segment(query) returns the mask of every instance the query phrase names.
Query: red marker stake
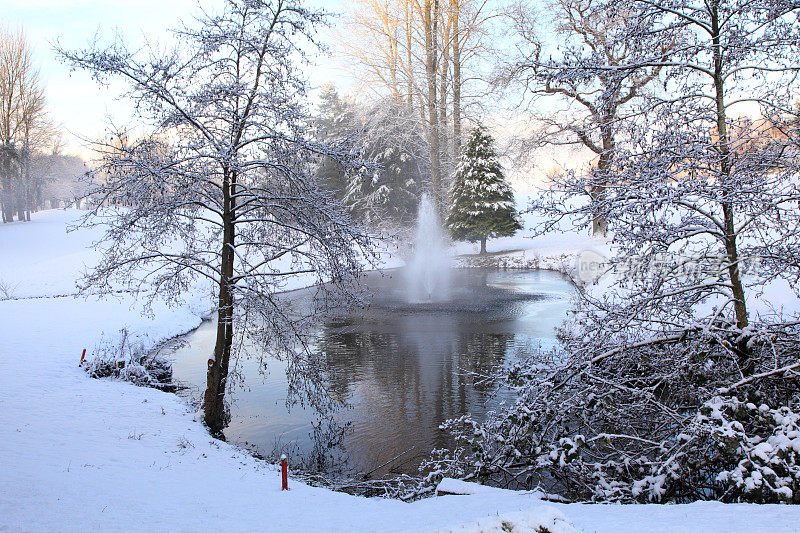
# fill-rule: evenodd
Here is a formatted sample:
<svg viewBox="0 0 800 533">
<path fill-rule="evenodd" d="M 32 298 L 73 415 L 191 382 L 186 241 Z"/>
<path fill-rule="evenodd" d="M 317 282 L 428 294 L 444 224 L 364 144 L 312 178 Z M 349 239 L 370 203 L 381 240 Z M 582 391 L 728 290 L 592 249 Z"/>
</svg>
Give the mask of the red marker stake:
<svg viewBox="0 0 800 533">
<path fill-rule="evenodd" d="M 282 486 L 282 490 L 288 490 L 288 471 L 287 458 L 285 454 L 281 456 L 281 466 Z"/>
<path fill-rule="evenodd" d="M 82 366 L 83 362 L 84 362 L 86 353 L 86 349 L 84 348 L 82 352 L 82 353 L 80 361 L 79 366 Z"/>
</svg>

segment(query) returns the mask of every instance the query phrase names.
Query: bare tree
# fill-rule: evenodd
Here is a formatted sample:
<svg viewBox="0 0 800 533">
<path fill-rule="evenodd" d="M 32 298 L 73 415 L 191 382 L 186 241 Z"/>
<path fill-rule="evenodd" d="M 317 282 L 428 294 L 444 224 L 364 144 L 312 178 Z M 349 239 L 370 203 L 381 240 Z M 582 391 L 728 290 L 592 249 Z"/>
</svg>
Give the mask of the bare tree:
<svg viewBox="0 0 800 533">
<path fill-rule="evenodd" d="M 672 47 L 673 36 L 662 35 L 656 40 L 641 27 L 651 21 L 653 17 L 639 17 L 630 4 L 624 6 L 596 0 L 553 0 L 552 5 L 558 37 L 563 40 L 555 52 L 555 56 L 543 57 L 545 53 L 536 31 L 537 19 L 524 3 L 517 4 L 512 14 L 517 26 L 517 33 L 523 45 L 519 47 L 520 55 L 507 65 L 501 79 L 503 84 L 520 86 L 525 94 L 533 97 L 533 106 L 541 96 L 562 100 L 567 106 L 557 111 L 552 110 L 538 118 L 544 129 L 532 144 L 580 145 L 590 150 L 597 157 L 593 177 L 587 185 L 587 192 L 593 204 L 603 204 L 609 168 L 615 153 L 618 133 L 622 129 L 627 114 L 634 112 L 625 106 L 642 94 L 643 89 L 658 77 L 661 67 L 657 65 L 639 68 L 625 68 L 630 65 L 642 66 L 647 61 L 661 61 Z M 599 215 L 599 210 L 592 220 L 592 234 L 606 235 L 608 221 Z M 527 150 L 531 143 L 523 143 Z"/>
<path fill-rule="evenodd" d="M 348 54 L 357 61 L 364 84 L 372 89 L 388 91 L 392 98 L 405 101 L 407 105 L 418 109 L 420 120 L 425 128 L 429 152 L 431 179 L 430 187 L 442 208 L 446 207 L 444 200 L 449 186 L 448 177 L 460 150 L 465 99 L 476 99 L 463 91 L 465 84 L 473 79 L 467 73 L 476 71 L 473 67 L 483 48 L 481 39 L 483 28 L 492 17 L 487 0 L 411 0 L 393 1 L 363 0 L 354 11 L 354 19 L 341 39 Z"/>
<path fill-rule="evenodd" d="M 778 288 L 797 292 L 800 225 L 798 178 L 800 167 L 793 97 L 798 92 L 800 5 L 793 2 L 718 0 L 629 0 L 619 5 L 640 15 L 626 24 L 648 30 L 632 39 L 663 35 L 666 43 L 675 43 L 668 57 L 645 59 L 616 68 L 598 60 L 597 67 L 611 71 L 661 68 L 662 89 L 641 99 L 619 133 L 602 203 L 584 201 L 593 177 L 567 171 L 554 179 L 555 188 L 535 204 L 553 220 L 575 216 L 585 224 L 602 214 L 614 235 L 614 256 L 609 259 L 603 284 L 581 286 L 577 310 L 560 331 L 563 350 L 537 353 L 511 370 L 504 380 L 520 393 L 515 404 L 483 424 L 465 418 L 451 424 L 464 441 L 472 475 L 514 486 L 542 486 L 575 499 L 684 502 L 699 499 L 800 502 L 800 458 L 781 444 L 794 429 L 800 398 L 798 316 L 764 295 L 766 309 L 754 313 L 752 295 Z"/>
<path fill-rule="evenodd" d="M 315 182 L 310 164 L 319 155 L 337 158 L 344 166 L 353 162 L 349 153 L 307 140 L 308 119 L 303 104 L 306 88 L 295 62 L 314 41 L 314 28 L 323 21 L 323 15 L 306 9 L 296 0 L 227 0 L 219 14 L 203 13 L 198 27 L 176 30 L 177 45 L 167 53 L 151 47 L 133 54 L 119 40 L 107 48 L 59 52 L 75 67 L 87 69 L 102 82 L 113 76 L 127 81 L 139 115 L 153 129 L 149 135 L 105 143 L 103 168 L 109 177 L 100 190 L 104 203 L 91 213 L 87 223 L 106 223 L 106 257 L 85 283 L 108 288 L 113 280 L 121 280 L 136 291 L 175 300 L 197 278 L 212 280 L 216 292 L 217 336 L 215 348 L 208 360 L 207 386 L 203 405 L 205 421 L 212 431 L 220 431 L 226 423 L 225 396 L 232 353 L 252 343 L 263 358 L 272 355 L 288 358 L 288 375 L 293 391 L 316 374 L 302 321 L 275 294 L 285 288 L 288 280 L 305 275 L 318 282 L 335 281 L 324 289 L 344 292 L 370 256 L 370 238 L 354 226 L 334 198 Z M 130 197 L 130 208 L 108 208 L 110 201 L 119 196 Z M 324 401 L 321 395 L 310 401 Z"/>
<path fill-rule="evenodd" d="M 645 8 L 644 17 L 657 17 L 661 22 L 654 32 L 670 36 L 677 26 L 688 36 L 673 49 L 670 57 L 658 61 L 652 59 L 630 68 L 643 69 L 655 66 L 669 69 L 672 94 L 661 95 L 646 105 L 657 111 L 648 116 L 649 122 L 639 121 L 628 135 L 634 141 L 615 171 L 626 181 L 614 186 L 632 197 L 626 206 L 616 191 L 608 212 L 624 215 L 627 232 L 636 227 L 635 236 L 652 242 L 663 239 L 662 248 L 688 242 L 701 233 L 709 238 L 724 261 L 725 274 L 719 284 L 733 310 L 735 328 L 745 332 L 750 322 L 740 266 L 777 240 L 793 242 L 796 237 L 781 231 L 796 193 L 785 185 L 797 170 L 792 140 L 781 128 L 797 112 L 791 106 L 800 70 L 792 58 L 797 51 L 799 5 L 789 2 L 715 0 L 705 3 L 637 0 L 633 4 Z M 641 223 L 631 219 L 645 204 L 653 207 L 669 205 L 679 217 L 658 213 L 654 219 L 660 222 L 658 229 L 644 236 Z M 730 114 L 747 103 L 759 110 L 753 120 Z M 744 373 L 753 372 L 744 337 L 739 344 Z M 665 194 L 678 183 L 682 184 L 681 195 L 664 198 Z M 746 74 L 752 76 L 752 83 L 741 79 Z"/>
<path fill-rule="evenodd" d="M 461 23 L 460 18 L 462 15 L 462 0 L 450 0 L 450 8 L 449 10 L 453 36 L 452 41 L 452 47 L 453 79 L 452 83 L 453 89 L 453 160 L 458 159 L 461 154 L 462 128 L 461 93 L 463 80 L 461 71 L 462 65 L 462 53 L 466 42 L 469 41 L 471 25 L 464 28 Z"/>
<path fill-rule="evenodd" d="M 437 74 L 439 58 L 438 37 L 438 30 L 440 7 L 439 0 L 424 0 L 421 6 L 422 14 L 422 30 L 424 37 L 424 60 L 426 87 L 427 92 L 425 102 L 427 113 L 427 132 L 430 149 L 431 190 L 441 213 L 443 204 L 443 194 L 440 144 L 441 130 L 439 121 L 440 117 L 437 104 Z"/>
<path fill-rule="evenodd" d="M 492 90 L 485 91 L 469 88 L 479 82 L 484 87 L 488 78 L 487 73 L 475 67 L 483 63 L 487 65 L 495 52 L 495 47 L 488 42 L 490 38 L 497 40 L 498 31 L 490 32 L 493 22 L 501 17 L 501 12 L 492 8 L 487 0 L 449 0 L 446 16 L 452 26 L 450 39 L 444 42 L 452 49 L 450 57 L 452 86 L 452 157 L 454 161 L 460 157 L 462 143 L 464 136 L 462 125 L 464 119 L 475 113 L 468 110 L 472 106 L 480 108 L 485 94 L 494 95 Z"/>
<path fill-rule="evenodd" d="M 0 144 L 3 148 L 0 163 L 0 198 L 4 222 L 12 222 L 15 213 L 19 221 L 30 220 L 30 211 L 35 207 L 36 197 L 41 193 L 41 184 L 38 176 L 31 173 L 30 163 L 33 152 L 46 148 L 54 134 L 54 130 L 46 115 L 44 87 L 33 61 L 33 52 L 23 33 L 2 29 L 0 33 Z"/>
<path fill-rule="evenodd" d="M 31 162 L 34 152 L 44 150 L 54 136 L 54 131 L 46 116 L 44 88 L 40 80 L 38 71 L 30 70 L 22 73 L 20 81 L 21 92 L 19 108 L 21 128 L 21 153 L 22 167 L 21 186 L 22 190 L 20 194 L 22 203 L 18 205 L 18 219 L 30 221 L 30 214 L 40 200 L 42 184 L 40 175 L 32 174 L 31 169 Z"/>
</svg>

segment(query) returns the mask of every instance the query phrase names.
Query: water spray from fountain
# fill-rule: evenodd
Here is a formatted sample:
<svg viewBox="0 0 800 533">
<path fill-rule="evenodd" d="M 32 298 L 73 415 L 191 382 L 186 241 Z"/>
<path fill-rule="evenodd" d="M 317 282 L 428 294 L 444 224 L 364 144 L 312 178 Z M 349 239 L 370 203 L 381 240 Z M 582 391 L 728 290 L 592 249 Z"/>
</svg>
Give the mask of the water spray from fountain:
<svg viewBox="0 0 800 533">
<path fill-rule="evenodd" d="M 414 254 L 407 266 L 405 272 L 409 303 L 439 302 L 448 300 L 450 296 L 450 259 L 447 247 L 447 242 L 440 225 L 435 206 L 429 195 L 424 193 L 419 203 Z"/>
</svg>

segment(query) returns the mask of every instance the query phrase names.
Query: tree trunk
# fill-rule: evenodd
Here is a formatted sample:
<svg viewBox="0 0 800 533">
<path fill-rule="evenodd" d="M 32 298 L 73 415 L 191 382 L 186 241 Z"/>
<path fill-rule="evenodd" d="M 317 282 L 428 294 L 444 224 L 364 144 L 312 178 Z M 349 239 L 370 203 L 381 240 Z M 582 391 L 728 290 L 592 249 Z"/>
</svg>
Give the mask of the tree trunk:
<svg viewBox="0 0 800 533">
<path fill-rule="evenodd" d="M 437 100 L 437 50 L 436 45 L 438 12 L 439 0 L 425 0 L 424 25 L 426 59 L 425 63 L 427 87 L 427 119 L 431 168 L 431 193 L 440 212 L 442 204 L 440 153 L 438 123 Z"/>
<path fill-rule="evenodd" d="M 480 241 L 480 254 L 483 255 L 487 254 L 486 244 L 487 240 L 487 237 L 482 237 Z"/>
<path fill-rule="evenodd" d="M 14 196 L 12 190 L 12 165 L 10 160 L 10 156 L 11 149 L 6 146 L 3 153 L 0 156 L 0 164 L 2 164 L 0 179 L 2 179 L 2 190 L 0 190 L 0 202 L 2 210 L 3 223 L 8 223 L 13 222 L 14 210 Z"/>
<path fill-rule="evenodd" d="M 605 199 L 608 180 L 607 175 L 614 146 L 612 140 L 604 135 L 603 140 L 603 152 L 599 158 L 595 180 L 592 186 L 590 193 L 591 200 L 594 208 L 592 223 L 592 235 L 605 237 L 607 234 L 608 220 L 601 214 L 602 210 L 601 206 Z"/>
<path fill-rule="evenodd" d="M 213 357 L 208 360 L 207 383 L 203 405 L 205 422 L 213 434 L 219 434 L 227 424 L 228 414 L 225 408 L 224 397 L 226 390 L 233 335 L 233 310 L 234 302 L 230 284 L 233 277 L 235 228 L 233 221 L 233 203 L 230 178 L 226 170 L 223 174 L 223 239 L 221 255 L 221 270 L 219 284 L 218 317 L 217 334 Z"/>
<path fill-rule="evenodd" d="M 717 134 L 720 157 L 720 182 L 724 190 L 726 199 L 732 193 L 735 186 L 730 183 L 732 164 L 727 128 L 726 106 L 724 100 L 724 81 L 720 40 L 719 15 L 719 0 L 712 0 L 709 7 L 711 18 L 714 59 L 714 74 Z M 748 327 L 749 322 L 745 296 L 739 264 L 740 260 L 736 240 L 735 216 L 733 205 L 726 200 L 721 202 L 723 214 L 724 230 L 723 242 L 725 247 L 733 299 L 735 319 L 737 328 L 743 330 Z M 747 337 L 743 335 L 736 345 L 740 369 L 744 376 L 752 375 L 755 370 Z"/>
<path fill-rule="evenodd" d="M 453 152 L 456 160 L 460 157 L 461 153 L 461 53 L 459 29 L 459 21 L 460 13 L 459 4 L 460 0 L 451 0 L 453 12 L 453 44 L 452 48 L 453 78 L 452 82 L 453 88 Z"/>
<path fill-rule="evenodd" d="M 4 192 L 2 200 L 2 206 L 3 222 L 8 223 L 13 222 L 14 212 L 13 198 L 9 194 Z"/>
<path fill-rule="evenodd" d="M 402 101 L 402 92 L 399 85 L 398 78 L 399 54 L 399 45 L 397 28 L 396 26 L 397 22 L 390 14 L 388 4 L 380 7 L 377 13 L 383 26 L 382 30 L 386 37 L 388 43 L 389 81 L 391 95 L 393 102 L 398 103 Z"/>
<path fill-rule="evenodd" d="M 30 214 L 33 201 L 33 189 L 30 168 L 30 150 L 27 146 L 27 139 L 23 157 L 24 173 L 24 182 L 23 186 L 24 194 L 24 221 L 30 221 Z"/>
<path fill-rule="evenodd" d="M 441 47 L 442 45 L 441 57 L 438 66 L 440 77 L 439 88 L 439 103 L 438 105 L 439 117 L 437 126 L 442 145 L 440 147 L 442 154 L 446 154 L 449 150 L 451 145 L 448 141 L 448 119 L 447 114 L 448 110 L 450 57 L 451 49 L 450 45 L 452 22 L 449 12 L 446 17 L 442 17 L 443 30 Z M 453 159 L 449 153 L 444 161 L 445 167 L 442 171 L 442 182 L 444 197 L 446 198 L 449 191 L 449 182 L 451 170 L 449 166 Z M 441 216 L 445 218 L 446 214 L 443 212 Z"/>
<path fill-rule="evenodd" d="M 410 3 L 406 2 L 405 4 L 405 20 L 406 25 L 405 29 L 406 45 L 406 63 L 405 70 L 407 89 L 407 106 L 410 111 L 413 107 L 414 85 L 413 77 L 412 62 L 413 57 L 412 54 L 412 13 Z"/>
</svg>

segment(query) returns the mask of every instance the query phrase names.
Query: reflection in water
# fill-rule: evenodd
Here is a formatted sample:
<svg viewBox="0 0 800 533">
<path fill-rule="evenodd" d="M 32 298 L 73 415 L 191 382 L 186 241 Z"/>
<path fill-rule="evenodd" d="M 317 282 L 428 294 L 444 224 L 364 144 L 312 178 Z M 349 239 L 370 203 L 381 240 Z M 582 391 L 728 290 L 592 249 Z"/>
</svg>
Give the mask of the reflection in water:
<svg viewBox="0 0 800 533">
<path fill-rule="evenodd" d="M 571 288 L 560 276 L 547 272 L 506 272 L 467 270 L 454 272 L 451 299 L 447 303 L 408 304 L 403 283 L 397 283 L 394 273 L 369 275 L 365 281 L 372 295 L 368 309 L 333 309 L 320 319 L 316 349 L 324 363 L 328 393 L 346 404 L 333 414 L 334 428 L 319 420 L 311 410 L 297 406 L 287 410 L 285 366 L 276 360 L 268 362 L 266 378 L 259 375 L 259 364 L 256 360 L 240 361 L 238 370 L 245 378 L 245 387 L 231 391 L 231 424 L 224 433 L 230 441 L 250 445 L 265 456 L 280 449 L 307 456 L 325 450 L 328 456 L 344 462 L 353 471 L 368 472 L 399 455 L 398 459 L 372 473 L 376 476 L 390 472 L 415 472 L 420 460 L 433 448 L 451 445 L 438 425 L 449 418 L 469 413 L 479 418 L 503 399 L 492 382 L 481 377 L 491 374 L 496 367 L 539 345 L 554 345 L 554 329 L 567 313 Z M 205 379 L 203 363 L 213 346 L 213 323 L 208 323 L 188 337 L 189 345 L 175 354 L 174 376 L 202 388 Z M 311 305 L 312 291 L 299 291 L 288 295 L 297 306 Z M 341 448 L 327 449 L 340 436 L 335 427 L 345 427 Z"/>
</svg>

